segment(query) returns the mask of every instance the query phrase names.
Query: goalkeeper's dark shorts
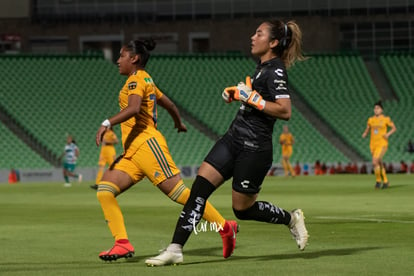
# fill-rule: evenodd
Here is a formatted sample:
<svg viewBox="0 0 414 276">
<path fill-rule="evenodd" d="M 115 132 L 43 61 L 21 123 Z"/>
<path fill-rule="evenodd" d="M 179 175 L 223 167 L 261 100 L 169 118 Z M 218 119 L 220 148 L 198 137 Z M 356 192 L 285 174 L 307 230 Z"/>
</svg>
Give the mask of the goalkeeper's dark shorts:
<svg viewBox="0 0 414 276">
<path fill-rule="evenodd" d="M 232 188 L 237 192 L 249 194 L 255 194 L 260 191 L 263 180 L 272 164 L 272 150 L 268 151 L 253 151 L 244 149 L 243 146 L 236 144 L 232 137 L 228 135 L 226 135 L 219 139 L 210 151 L 204 161 L 211 165 L 227 180 L 233 177 Z"/>
</svg>

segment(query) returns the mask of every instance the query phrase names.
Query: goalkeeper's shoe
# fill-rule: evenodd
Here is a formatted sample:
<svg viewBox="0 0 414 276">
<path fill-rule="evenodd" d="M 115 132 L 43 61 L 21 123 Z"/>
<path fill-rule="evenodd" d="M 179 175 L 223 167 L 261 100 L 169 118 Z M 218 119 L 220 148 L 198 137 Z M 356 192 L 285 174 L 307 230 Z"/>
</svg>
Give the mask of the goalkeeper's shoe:
<svg viewBox="0 0 414 276">
<path fill-rule="evenodd" d="M 380 182 L 376 182 L 375 187 L 375 189 L 380 189 L 381 187 L 381 183 Z"/>
<path fill-rule="evenodd" d="M 183 256 L 182 252 L 177 252 L 169 251 L 165 248 L 158 256 L 152 257 L 146 260 L 145 262 L 147 266 L 153 266 L 151 267 L 158 266 L 173 265 L 177 265 L 183 262 Z"/>
<path fill-rule="evenodd" d="M 224 229 L 219 232 L 221 236 L 223 244 L 223 258 L 227 258 L 231 256 L 234 250 L 236 243 L 236 236 L 238 232 L 238 225 L 236 221 L 226 221 L 225 224 Z"/>
<path fill-rule="evenodd" d="M 296 209 L 291 212 L 291 220 L 288 226 L 293 237 L 296 241 L 297 245 L 300 250 L 304 250 L 307 244 L 308 239 L 309 237 L 304 221 L 304 215 L 301 209 Z"/>
<path fill-rule="evenodd" d="M 385 189 L 389 188 L 389 183 L 387 182 L 388 183 L 383 183 L 382 187 L 380 188 Z"/>
<path fill-rule="evenodd" d="M 129 242 L 123 243 L 116 241 L 114 246 L 110 249 L 99 254 L 99 258 L 105 261 L 114 261 L 120 258 L 128 258 L 133 257 L 134 253 L 134 248 Z"/>
</svg>

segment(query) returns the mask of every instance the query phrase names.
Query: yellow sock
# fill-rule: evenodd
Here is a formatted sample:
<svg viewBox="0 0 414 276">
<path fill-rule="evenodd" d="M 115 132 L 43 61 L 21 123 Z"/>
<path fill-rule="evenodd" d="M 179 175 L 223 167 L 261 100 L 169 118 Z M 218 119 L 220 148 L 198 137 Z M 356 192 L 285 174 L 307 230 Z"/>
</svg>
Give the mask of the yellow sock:
<svg viewBox="0 0 414 276">
<path fill-rule="evenodd" d="M 222 216 L 208 200 L 206 203 L 204 214 L 203 217 L 207 222 L 214 223 L 224 226 L 225 222 L 225 220 Z"/>
<path fill-rule="evenodd" d="M 381 175 L 384 183 L 388 183 L 388 179 L 386 173 L 386 169 L 383 167 L 381 167 Z"/>
<path fill-rule="evenodd" d="M 115 240 L 124 239 L 128 239 L 127 233 L 125 227 L 123 215 L 117 201 L 115 197 L 120 193 L 120 189 L 114 184 L 110 182 L 105 181 L 101 181 L 98 186 L 97 197 L 101 205 L 104 215 L 105 219 L 110 230 Z"/>
<path fill-rule="evenodd" d="M 100 167 L 99 168 L 96 178 L 95 183 L 99 183 L 101 180 L 102 176 L 104 172 L 104 168 Z"/>
<path fill-rule="evenodd" d="M 287 162 L 287 166 L 289 171 L 290 171 L 291 176 L 295 176 L 295 173 L 290 163 L 291 162 Z"/>
<path fill-rule="evenodd" d="M 287 163 L 283 158 L 282 163 L 282 164 L 284 171 L 285 176 L 289 175 L 288 174 L 288 167 Z"/>
<path fill-rule="evenodd" d="M 180 180 L 170 193 L 168 195 L 171 199 L 180 204 L 183 205 L 186 203 L 190 195 L 191 190 L 184 185 L 182 180 Z M 214 222 L 223 226 L 225 222 L 225 220 L 217 210 L 207 201 L 203 217 L 205 220 L 211 223 L 215 223 Z"/>
<path fill-rule="evenodd" d="M 374 169 L 374 173 L 376 178 L 376 182 L 381 182 L 381 169 L 379 165 L 377 166 L 375 166 Z"/>
</svg>

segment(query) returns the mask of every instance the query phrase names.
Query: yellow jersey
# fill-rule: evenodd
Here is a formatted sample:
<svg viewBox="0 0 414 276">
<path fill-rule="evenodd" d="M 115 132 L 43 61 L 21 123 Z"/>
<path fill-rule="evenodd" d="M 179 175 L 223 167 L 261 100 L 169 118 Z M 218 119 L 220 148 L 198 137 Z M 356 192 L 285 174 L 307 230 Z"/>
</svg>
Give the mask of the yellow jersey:
<svg viewBox="0 0 414 276">
<path fill-rule="evenodd" d="M 373 146 L 373 145 L 378 146 L 387 146 L 388 144 L 388 140 L 383 137 L 387 132 L 387 127 L 392 127 L 393 123 L 390 117 L 382 115 L 377 116 L 373 116 L 369 118 L 367 124 L 370 128 L 370 145 Z"/>
<path fill-rule="evenodd" d="M 110 129 L 108 129 L 105 133 L 102 140 L 104 146 L 105 145 L 112 145 L 117 141 L 117 137 L 115 133 Z"/>
<path fill-rule="evenodd" d="M 279 140 L 282 145 L 282 151 L 291 149 L 294 139 L 293 135 L 290 133 L 282 133 L 280 136 Z"/>
<path fill-rule="evenodd" d="M 157 129 L 157 100 L 161 98 L 163 94 L 155 85 L 150 75 L 144 70 L 138 70 L 129 76 L 119 94 L 119 102 L 120 110 L 125 109 L 128 105 L 128 99 L 129 95 L 137 95 L 141 97 L 142 101 L 139 114 L 121 123 L 122 140 L 124 151 L 126 157 L 132 156 L 136 151 L 144 142 L 152 137 L 163 136 Z"/>
</svg>

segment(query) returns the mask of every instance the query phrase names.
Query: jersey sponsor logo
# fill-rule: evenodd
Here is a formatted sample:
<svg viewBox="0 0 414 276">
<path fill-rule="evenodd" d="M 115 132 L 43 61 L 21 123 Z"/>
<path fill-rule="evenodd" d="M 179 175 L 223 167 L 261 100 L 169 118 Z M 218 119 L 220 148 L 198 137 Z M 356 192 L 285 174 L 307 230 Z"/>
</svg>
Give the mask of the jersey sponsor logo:
<svg viewBox="0 0 414 276">
<path fill-rule="evenodd" d="M 128 83 L 128 89 L 131 90 L 135 89 L 137 86 L 137 82 L 133 81 L 133 82 Z"/>
<path fill-rule="evenodd" d="M 283 95 L 277 95 L 276 94 L 275 99 L 285 99 L 283 98 L 287 99 L 285 98 L 290 98 L 290 95 L 286 94 L 281 94 Z"/>
<path fill-rule="evenodd" d="M 275 83 L 282 84 L 286 84 L 286 81 L 284 80 L 275 79 L 274 82 Z"/>
<path fill-rule="evenodd" d="M 275 72 L 278 76 L 283 77 L 284 76 L 283 71 L 283 69 L 279 69 L 281 68 L 277 69 L 276 68 Z"/>
<path fill-rule="evenodd" d="M 249 180 L 245 180 L 241 182 L 241 184 L 242 188 L 246 189 L 249 188 L 250 181 Z"/>
<path fill-rule="evenodd" d="M 287 87 L 286 87 L 281 84 L 275 89 L 278 90 L 287 90 Z"/>
</svg>

